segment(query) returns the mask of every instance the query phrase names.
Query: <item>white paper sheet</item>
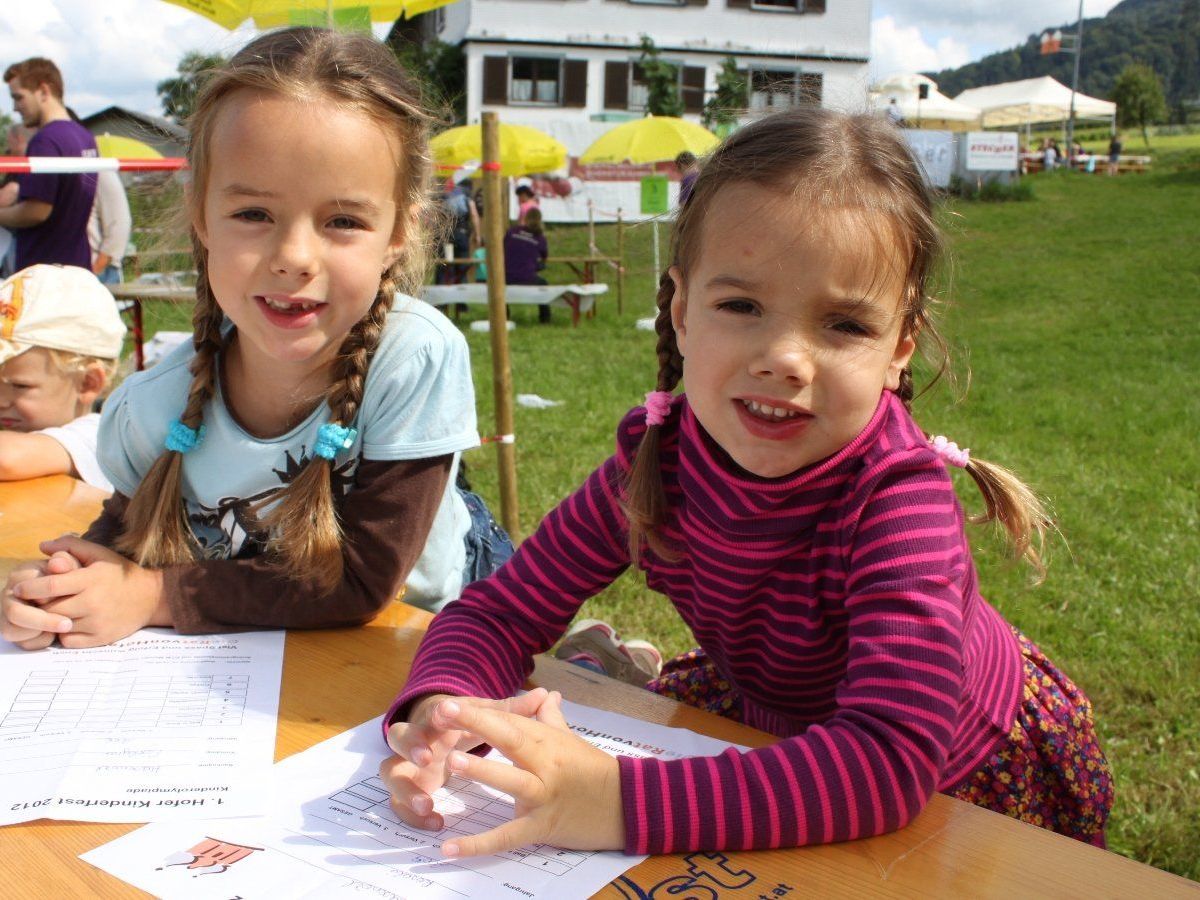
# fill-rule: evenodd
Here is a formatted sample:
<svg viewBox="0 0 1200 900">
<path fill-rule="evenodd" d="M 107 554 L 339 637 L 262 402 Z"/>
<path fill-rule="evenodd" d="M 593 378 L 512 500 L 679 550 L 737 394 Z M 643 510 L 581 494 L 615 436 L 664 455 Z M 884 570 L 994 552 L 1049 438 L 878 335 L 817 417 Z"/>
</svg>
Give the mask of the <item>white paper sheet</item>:
<svg viewBox="0 0 1200 900">
<path fill-rule="evenodd" d="M 145 629 L 108 647 L 74 650 L 55 647 L 29 653 L 4 642 L 0 655 L 0 825 L 45 818 L 101 822 L 139 822 L 258 815 L 268 812 L 284 642 L 284 631 L 186 637 L 168 629 Z"/>
<path fill-rule="evenodd" d="M 642 859 L 615 852 L 577 852 L 541 845 L 472 860 L 446 860 L 437 849 L 453 833 L 476 833 L 513 817 L 511 797 L 454 777 L 435 799 L 446 820 L 446 829 L 438 833 L 421 832 L 402 824 L 387 805 L 387 793 L 376 773 L 386 751 L 377 718 L 275 765 L 276 808 L 269 820 L 244 819 L 203 823 L 166 823 L 147 826 L 85 854 L 81 858 L 154 895 L 173 898 L 240 897 L 246 900 L 355 896 L 442 898 L 532 898 L 562 900 L 588 897 Z M 667 759 L 719 753 L 731 745 L 681 729 L 669 728 L 567 702 L 563 709 L 574 731 L 608 752 Z"/>
</svg>

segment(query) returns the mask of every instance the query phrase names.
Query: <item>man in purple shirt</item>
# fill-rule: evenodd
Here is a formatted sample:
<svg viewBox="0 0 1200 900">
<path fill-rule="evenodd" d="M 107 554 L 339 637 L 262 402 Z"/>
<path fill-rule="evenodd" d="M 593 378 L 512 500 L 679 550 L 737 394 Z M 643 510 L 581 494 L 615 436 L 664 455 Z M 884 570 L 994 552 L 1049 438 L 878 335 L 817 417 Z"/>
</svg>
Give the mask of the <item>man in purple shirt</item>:
<svg viewBox="0 0 1200 900">
<path fill-rule="evenodd" d="M 10 205 L 0 206 L 0 226 L 16 230 L 16 270 L 38 263 L 56 263 L 91 268 L 91 258 L 86 229 L 95 196 L 96 174 L 31 174 L 17 176 L 19 188 L 16 197 L 6 197 Z M 4 73 L 15 110 L 26 127 L 38 130 L 29 142 L 26 152 L 29 157 L 94 157 L 98 155 L 96 144 L 91 134 L 72 119 L 63 102 L 63 79 L 57 67 L 51 60 L 35 57 L 10 66 Z"/>
</svg>

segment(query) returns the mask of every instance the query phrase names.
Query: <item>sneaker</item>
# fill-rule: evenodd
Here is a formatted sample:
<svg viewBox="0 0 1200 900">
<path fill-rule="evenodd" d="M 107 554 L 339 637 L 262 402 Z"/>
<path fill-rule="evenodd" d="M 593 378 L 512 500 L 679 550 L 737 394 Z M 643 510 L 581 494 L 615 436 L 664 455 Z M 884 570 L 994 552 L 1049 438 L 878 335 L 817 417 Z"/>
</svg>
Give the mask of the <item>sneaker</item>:
<svg viewBox="0 0 1200 900">
<path fill-rule="evenodd" d="M 639 640 L 622 642 L 615 630 L 609 624 L 599 620 L 584 619 L 573 626 L 555 652 L 556 658 L 598 669 L 611 678 L 642 687 L 658 675 L 662 665 L 662 655 L 648 642 Z"/>
</svg>

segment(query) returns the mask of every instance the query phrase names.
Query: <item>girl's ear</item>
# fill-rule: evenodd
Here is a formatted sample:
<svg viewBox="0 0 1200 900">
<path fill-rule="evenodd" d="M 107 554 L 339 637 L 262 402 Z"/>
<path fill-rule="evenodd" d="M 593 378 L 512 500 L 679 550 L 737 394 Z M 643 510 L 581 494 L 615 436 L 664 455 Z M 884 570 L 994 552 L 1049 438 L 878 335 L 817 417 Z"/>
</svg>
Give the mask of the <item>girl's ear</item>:
<svg viewBox="0 0 1200 900">
<path fill-rule="evenodd" d="M 385 259 L 385 271 L 397 262 L 403 255 L 412 235 L 417 233 L 422 206 L 418 203 L 413 203 L 408 206 L 407 210 L 398 212 L 392 236 L 387 248 Z"/>
<path fill-rule="evenodd" d="M 895 391 L 899 388 L 901 374 L 907 367 L 916 349 L 916 336 L 907 330 L 899 338 L 886 374 L 885 387 L 890 390 Z"/>
<path fill-rule="evenodd" d="M 676 265 L 669 268 L 668 272 L 674 285 L 674 293 L 670 305 L 671 319 L 676 338 L 676 345 L 681 357 L 685 356 L 686 328 L 685 322 L 686 316 L 686 298 L 681 269 Z"/>
<path fill-rule="evenodd" d="M 184 201 L 187 209 L 191 211 L 188 220 L 196 234 L 201 244 L 207 248 L 207 231 L 203 219 L 203 211 L 196 206 L 193 187 L 190 183 L 185 186 L 185 196 Z"/>
</svg>

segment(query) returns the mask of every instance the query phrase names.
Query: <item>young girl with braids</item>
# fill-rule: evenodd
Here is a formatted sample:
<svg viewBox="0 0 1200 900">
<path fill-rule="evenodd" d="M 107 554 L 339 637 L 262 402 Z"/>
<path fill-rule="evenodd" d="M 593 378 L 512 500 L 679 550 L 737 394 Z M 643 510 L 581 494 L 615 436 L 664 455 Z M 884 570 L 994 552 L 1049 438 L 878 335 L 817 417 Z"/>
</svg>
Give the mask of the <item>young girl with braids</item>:
<svg viewBox="0 0 1200 900">
<path fill-rule="evenodd" d="M 500 571 L 471 587 L 433 622 L 388 719 L 392 756 L 380 766 L 398 813 L 415 826 L 440 827 L 430 796 L 447 771 L 494 786 L 515 798 L 517 817 L 498 829 L 443 844 L 449 857 L 485 853 L 536 841 L 580 849 L 620 848 L 636 854 L 793 846 L 870 836 L 903 827 L 937 790 L 1095 844 L 1102 844 L 1112 785 L 1085 696 L 1026 638 L 1006 623 L 981 595 L 948 466 L 963 466 L 982 492 L 987 518 L 1003 524 L 1015 553 L 1040 569 L 1039 544 L 1048 519 L 1031 492 L 1010 473 L 920 429 L 912 420 L 910 361 L 918 339 L 936 341 L 926 290 L 939 239 L 930 197 L 898 131 L 875 119 L 807 108 L 767 117 L 739 129 L 705 163 L 674 225 L 672 265 L 659 286 L 657 389 L 619 424 L 615 454 L 553 512 Z M 580 605 L 633 564 L 674 603 L 700 647 L 668 665 L 649 688 L 780 736 L 772 747 L 674 761 L 610 757 L 568 731 L 555 693 L 529 719 L 465 699 L 503 698 L 519 690 L 534 661 L 561 637 Z M 465 752 L 483 740 L 516 762 L 508 767 Z"/>
<path fill-rule="evenodd" d="M 4 602 L 3 637 L 33 650 L 57 639 L 68 648 L 110 643 L 146 625 L 171 626 L 188 634 L 260 627 L 324 627 L 365 623 L 405 587 L 408 602 L 436 609 L 512 551 L 480 501 L 453 487 L 459 451 L 478 445 L 467 345 L 442 314 L 404 294 L 421 283 L 425 258 L 429 171 L 427 124 L 412 85 L 387 48 L 367 36 L 296 27 L 259 36 L 207 81 L 190 122 L 188 211 L 198 274 L 193 341 L 150 370 L 130 376 L 106 404 L 100 431 L 100 463 L 117 490 L 87 534 L 44 543 L 51 560 L 14 572 Z"/>
</svg>

